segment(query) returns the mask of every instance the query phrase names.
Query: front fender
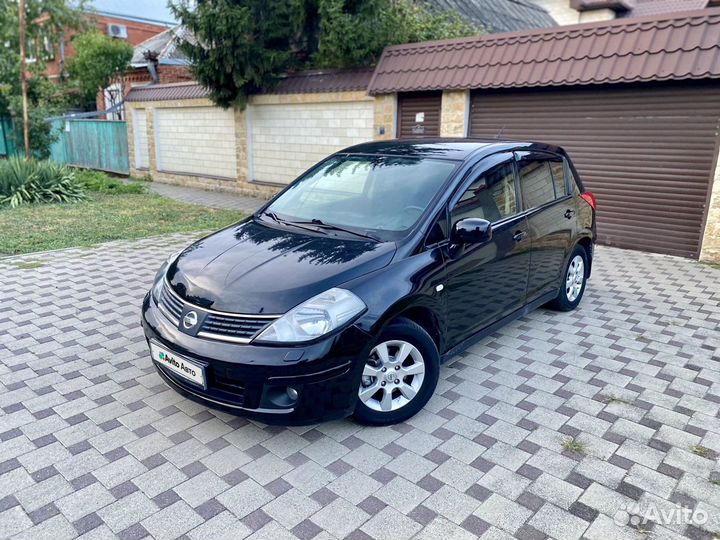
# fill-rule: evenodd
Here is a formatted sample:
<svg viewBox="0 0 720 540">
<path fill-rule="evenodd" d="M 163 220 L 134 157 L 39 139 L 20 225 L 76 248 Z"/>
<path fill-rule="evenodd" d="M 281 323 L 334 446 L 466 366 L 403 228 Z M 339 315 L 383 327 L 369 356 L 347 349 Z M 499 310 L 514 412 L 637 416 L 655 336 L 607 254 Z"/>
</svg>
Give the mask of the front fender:
<svg viewBox="0 0 720 540">
<path fill-rule="evenodd" d="M 374 336 L 378 335 L 385 324 L 399 314 L 412 308 L 421 308 L 429 310 L 439 322 L 441 334 L 445 326 L 445 294 L 435 289 L 445 281 L 445 267 L 441 249 L 433 248 L 395 262 L 381 269 L 346 283 L 342 286 L 350 290 L 364 301 L 368 309 L 355 323 L 358 327 Z"/>
</svg>

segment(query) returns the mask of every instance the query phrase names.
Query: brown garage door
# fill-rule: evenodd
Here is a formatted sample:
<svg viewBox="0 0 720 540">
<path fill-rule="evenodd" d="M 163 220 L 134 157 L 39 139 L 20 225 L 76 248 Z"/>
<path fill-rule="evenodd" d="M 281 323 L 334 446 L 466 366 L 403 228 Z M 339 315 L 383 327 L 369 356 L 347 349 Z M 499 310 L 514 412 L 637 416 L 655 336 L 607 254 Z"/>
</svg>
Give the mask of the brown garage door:
<svg viewBox="0 0 720 540">
<path fill-rule="evenodd" d="M 720 112 L 720 88 L 708 85 L 666 84 L 599 88 L 477 92 L 472 97 L 470 131 L 472 137 L 496 137 L 542 141 L 562 145 L 573 160 L 587 189 L 595 193 L 598 200 L 598 239 L 604 244 L 695 258 L 699 255 L 705 211 L 718 140 Z"/>
<path fill-rule="evenodd" d="M 413 138 L 436 137 L 440 136 L 440 116 L 442 92 L 411 92 L 398 94 L 398 138 Z"/>
</svg>

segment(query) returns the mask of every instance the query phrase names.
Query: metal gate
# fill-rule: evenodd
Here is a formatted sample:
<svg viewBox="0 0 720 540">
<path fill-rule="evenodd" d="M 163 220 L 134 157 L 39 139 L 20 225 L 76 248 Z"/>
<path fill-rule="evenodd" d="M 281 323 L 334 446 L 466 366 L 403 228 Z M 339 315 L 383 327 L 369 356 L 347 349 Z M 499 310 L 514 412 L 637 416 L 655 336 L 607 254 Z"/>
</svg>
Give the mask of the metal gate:
<svg viewBox="0 0 720 540">
<path fill-rule="evenodd" d="M 720 89 L 717 84 L 674 84 L 572 89 L 481 91 L 473 93 L 470 117 L 470 136 L 481 137 L 536 140 L 560 145 L 568 151 L 586 186 L 598 196 L 598 238 L 604 244 L 695 258 L 699 255 L 706 209 L 717 148 L 720 123 Z"/>
</svg>

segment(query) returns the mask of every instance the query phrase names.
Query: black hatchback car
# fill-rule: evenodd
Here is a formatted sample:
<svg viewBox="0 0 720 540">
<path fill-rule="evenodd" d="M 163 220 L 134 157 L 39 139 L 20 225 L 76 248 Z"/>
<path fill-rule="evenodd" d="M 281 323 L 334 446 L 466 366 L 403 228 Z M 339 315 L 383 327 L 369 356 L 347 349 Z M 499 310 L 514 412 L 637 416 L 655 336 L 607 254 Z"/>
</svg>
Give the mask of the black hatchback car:
<svg viewBox="0 0 720 540">
<path fill-rule="evenodd" d="M 305 173 L 252 216 L 200 240 L 164 262 L 142 307 L 142 322 L 156 369 L 167 384 L 192 400 L 271 423 L 304 424 L 353 415 L 360 422 L 381 426 L 406 420 L 425 406 L 437 385 L 440 363 L 501 326 L 545 303 L 566 312 L 579 305 L 590 273 L 595 239 L 595 198 L 584 190 L 574 166 L 561 148 L 538 143 L 440 139 L 366 143 L 335 153 Z"/>
</svg>

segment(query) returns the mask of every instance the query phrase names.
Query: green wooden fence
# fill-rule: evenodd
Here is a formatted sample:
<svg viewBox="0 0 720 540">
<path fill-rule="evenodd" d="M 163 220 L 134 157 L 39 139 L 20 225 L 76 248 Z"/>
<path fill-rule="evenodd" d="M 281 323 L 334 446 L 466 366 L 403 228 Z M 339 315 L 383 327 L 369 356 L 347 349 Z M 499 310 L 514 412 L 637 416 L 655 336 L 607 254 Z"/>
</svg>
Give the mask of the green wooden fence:
<svg viewBox="0 0 720 540">
<path fill-rule="evenodd" d="M 128 143 L 126 125 L 125 121 L 95 120 L 78 120 L 57 120 L 53 122 L 53 129 L 58 130 L 59 136 L 56 142 L 51 146 L 51 159 L 59 163 L 123 174 L 129 174 Z"/>
<path fill-rule="evenodd" d="M 12 135 L 13 127 L 11 120 L 8 118 L 0 118 L 0 158 L 12 156 L 16 154 L 16 149 L 14 144 Z"/>
</svg>

